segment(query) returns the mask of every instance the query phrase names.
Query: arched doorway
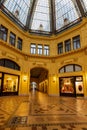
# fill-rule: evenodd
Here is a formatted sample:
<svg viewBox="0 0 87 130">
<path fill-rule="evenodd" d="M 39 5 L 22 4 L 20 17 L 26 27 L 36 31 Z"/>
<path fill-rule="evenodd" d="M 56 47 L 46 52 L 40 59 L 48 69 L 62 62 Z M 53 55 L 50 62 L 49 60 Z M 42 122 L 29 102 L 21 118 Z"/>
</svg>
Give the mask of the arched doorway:
<svg viewBox="0 0 87 130">
<path fill-rule="evenodd" d="M 36 68 L 32 68 L 30 71 L 30 90 L 35 90 L 40 91 L 46 93 L 47 93 L 48 81 L 48 70 L 44 68 L 40 67 L 34 67 Z"/>
</svg>

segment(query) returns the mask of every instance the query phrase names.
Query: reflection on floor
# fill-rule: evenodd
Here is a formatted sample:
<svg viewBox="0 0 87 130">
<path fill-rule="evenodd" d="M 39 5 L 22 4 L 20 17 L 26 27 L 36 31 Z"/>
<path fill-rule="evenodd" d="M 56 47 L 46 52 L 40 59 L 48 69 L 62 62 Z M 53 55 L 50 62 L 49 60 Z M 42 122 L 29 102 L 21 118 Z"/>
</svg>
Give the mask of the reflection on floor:
<svg viewBox="0 0 87 130">
<path fill-rule="evenodd" d="M 33 92 L 28 95 L 30 96 L 14 96 L 4 97 L 0 97 L 0 130 L 87 130 L 87 99 L 83 98 L 84 97 L 80 98 L 60 97 L 51 97 L 39 92 Z"/>
</svg>

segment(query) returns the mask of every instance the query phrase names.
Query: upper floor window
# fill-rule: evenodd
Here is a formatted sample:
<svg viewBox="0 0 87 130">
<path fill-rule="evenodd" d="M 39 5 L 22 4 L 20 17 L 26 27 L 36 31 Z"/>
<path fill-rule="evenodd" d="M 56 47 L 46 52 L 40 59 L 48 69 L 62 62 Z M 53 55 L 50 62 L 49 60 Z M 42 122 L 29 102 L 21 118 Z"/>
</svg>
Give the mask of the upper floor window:
<svg viewBox="0 0 87 130">
<path fill-rule="evenodd" d="M 7 41 L 7 37 L 8 29 L 6 28 L 2 25 L 1 24 L 0 31 L 0 39 L 5 40 L 3 41 Z"/>
<path fill-rule="evenodd" d="M 80 48 L 80 36 L 77 36 L 73 37 L 73 49 L 77 49 Z"/>
<path fill-rule="evenodd" d="M 65 43 L 65 52 L 67 52 L 71 50 L 71 40 L 69 39 L 70 40 L 66 40 Z"/>
<path fill-rule="evenodd" d="M 38 54 L 42 55 L 42 45 L 38 44 Z"/>
<path fill-rule="evenodd" d="M 17 48 L 21 50 L 22 50 L 22 39 L 20 38 L 18 38 L 17 44 Z"/>
<path fill-rule="evenodd" d="M 62 42 L 58 44 L 58 54 L 64 53 L 63 52 L 63 43 Z"/>
<path fill-rule="evenodd" d="M 31 44 L 31 49 L 30 47 L 31 51 L 30 49 L 31 54 L 36 54 L 36 44 L 32 43 Z"/>
<path fill-rule="evenodd" d="M 15 46 L 16 39 L 16 35 L 14 33 L 10 32 L 10 36 L 9 43 L 14 46 Z"/>
<path fill-rule="evenodd" d="M 44 45 L 44 55 L 49 55 L 49 46 L 48 45 Z"/>
</svg>

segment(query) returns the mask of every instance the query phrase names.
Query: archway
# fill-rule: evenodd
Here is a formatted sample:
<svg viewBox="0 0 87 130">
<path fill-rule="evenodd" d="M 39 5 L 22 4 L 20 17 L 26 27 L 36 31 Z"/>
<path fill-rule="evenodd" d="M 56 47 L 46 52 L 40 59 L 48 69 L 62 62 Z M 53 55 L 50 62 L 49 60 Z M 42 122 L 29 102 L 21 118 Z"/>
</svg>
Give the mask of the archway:
<svg viewBox="0 0 87 130">
<path fill-rule="evenodd" d="M 30 90 L 35 90 L 40 91 L 46 93 L 47 93 L 48 81 L 48 70 L 44 68 L 40 67 L 34 67 L 36 68 L 32 68 L 30 71 Z"/>
</svg>

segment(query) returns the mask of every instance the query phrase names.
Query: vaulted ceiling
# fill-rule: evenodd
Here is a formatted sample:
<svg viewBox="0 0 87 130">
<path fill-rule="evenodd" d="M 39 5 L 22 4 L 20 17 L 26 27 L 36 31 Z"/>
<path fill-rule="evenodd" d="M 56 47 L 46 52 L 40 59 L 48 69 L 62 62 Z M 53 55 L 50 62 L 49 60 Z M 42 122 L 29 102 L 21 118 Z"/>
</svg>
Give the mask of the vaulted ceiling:
<svg viewBox="0 0 87 130">
<path fill-rule="evenodd" d="M 51 34 L 62 31 L 62 30 L 68 28 L 66 27 L 70 27 L 81 20 L 82 17 L 86 16 L 87 8 L 87 0 L 1 0 L 0 3 L 0 7 L 2 10 L 2 12 L 6 14 L 9 18 L 20 26 L 27 30 L 34 33 Z"/>
</svg>

